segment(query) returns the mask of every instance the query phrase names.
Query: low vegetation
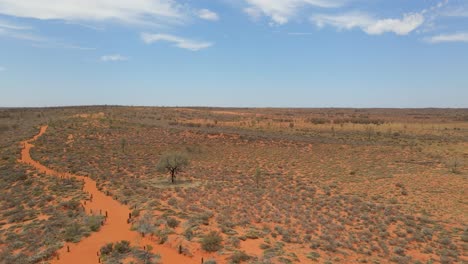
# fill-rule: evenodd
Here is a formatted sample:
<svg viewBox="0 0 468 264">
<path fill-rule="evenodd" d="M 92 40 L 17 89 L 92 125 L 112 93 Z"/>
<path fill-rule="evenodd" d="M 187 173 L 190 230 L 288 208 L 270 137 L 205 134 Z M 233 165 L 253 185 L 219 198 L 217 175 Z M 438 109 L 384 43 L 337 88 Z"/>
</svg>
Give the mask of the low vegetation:
<svg viewBox="0 0 468 264">
<path fill-rule="evenodd" d="M 146 238 L 150 238 L 187 256 L 192 256 L 201 250 L 210 254 L 212 263 L 464 263 L 468 230 L 466 215 L 467 139 L 468 123 L 462 117 L 467 115 L 466 110 L 426 109 L 381 110 L 377 109 L 266 109 L 141 108 L 95 107 L 89 108 L 12 111 L 2 119 L 2 158 L 0 162 L 1 205 L 0 260 L 9 263 L 37 263 L 43 259 L 50 259 L 56 250 L 67 241 L 78 241 L 91 233 L 99 230 L 100 216 L 89 216 L 80 210 L 79 203 L 88 198 L 81 192 L 82 182 L 48 177 L 17 162 L 20 149 L 18 142 L 35 134 L 38 124 L 48 122 L 49 130 L 35 144 L 32 156 L 49 167 L 89 176 L 97 181 L 99 189 L 132 208 L 131 227 Z M 115 241 L 99 249 L 103 263 L 130 261 L 137 263 L 156 263 L 162 259 L 147 249 L 135 248 L 123 241 Z"/>
</svg>

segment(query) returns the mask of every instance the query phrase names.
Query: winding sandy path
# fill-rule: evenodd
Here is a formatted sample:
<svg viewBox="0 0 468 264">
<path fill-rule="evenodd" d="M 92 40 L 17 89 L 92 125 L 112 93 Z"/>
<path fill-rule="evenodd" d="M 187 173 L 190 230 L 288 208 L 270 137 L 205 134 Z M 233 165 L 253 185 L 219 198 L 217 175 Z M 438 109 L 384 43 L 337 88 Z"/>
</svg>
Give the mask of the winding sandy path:
<svg viewBox="0 0 468 264">
<path fill-rule="evenodd" d="M 84 207 L 87 213 L 91 215 L 91 211 L 95 214 L 108 212 L 108 217 L 105 223 L 98 232 L 93 233 L 76 244 L 72 243 L 67 243 L 63 248 L 58 251 L 59 259 L 53 259 L 50 263 L 79 264 L 99 263 L 97 253 L 102 246 L 110 242 L 117 242 L 123 240 L 129 240 L 133 246 L 139 246 L 152 245 L 154 253 L 160 254 L 163 263 L 174 264 L 185 264 L 200 263 L 201 256 L 188 257 L 183 255 L 179 255 L 177 250 L 158 244 L 153 241 L 148 237 L 143 238 L 136 232 L 130 230 L 131 226 L 127 221 L 130 211 L 128 207 L 113 199 L 97 189 L 95 181 L 87 177 L 55 171 L 32 159 L 30 153 L 30 149 L 34 147 L 33 142 L 46 132 L 48 126 L 42 126 L 39 133 L 31 139 L 22 142 L 23 148 L 21 154 L 21 162 L 28 164 L 43 173 L 58 177 L 69 177 L 84 181 L 84 191 L 92 195 L 92 201 L 87 201 Z M 67 253 L 67 245 L 71 250 Z"/>
</svg>

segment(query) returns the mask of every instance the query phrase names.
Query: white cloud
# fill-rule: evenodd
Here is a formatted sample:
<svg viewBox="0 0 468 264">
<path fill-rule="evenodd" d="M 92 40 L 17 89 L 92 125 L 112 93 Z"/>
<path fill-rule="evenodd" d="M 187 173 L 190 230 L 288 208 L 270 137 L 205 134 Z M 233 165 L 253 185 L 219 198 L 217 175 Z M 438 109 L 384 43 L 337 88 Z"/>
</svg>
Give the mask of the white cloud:
<svg viewBox="0 0 468 264">
<path fill-rule="evenodd" d="M 405 14 L 402 19 L 378 19 L 365 13 L 355 12 L 336 15 L 325 15 L 321 14 L 312 16 L 311 21 L 315 23 L 319 28 L 329 25 L 337 28 L 341 30 L 350 30 L 355 28 L 359 28 L 368 34 L 373 35 L 379 35 L 388 32 L 392 32 L 398 35 L 406 35 L 413 31 L 422 25 L 425 20 L 423 15 L 416 13 Z"/>
<path fill-rule="evenodd" d="M 246 9 L 245 7 L 243 11 L 250 17 L 254 20 L 259 20 L 262 15 L 262 11 L 257 8 L 253 7 L 247 7 Z"/>
<path fill-rule="evenodd" d="M 201 19 L 203 19 L 211 21 L 218 21 L 219 19 L 219 15 L 216 13 L 207 9 L 202 9 L 198 11 L 197 14 Z"/>
<path fill-rule="evenodd" d="M 114 54 L 112 55 L 107 55 L 101 56 L 100 60 L 104 62 L 115 62 L 122 61 L 126 61 L 130 58 L 121 55 L 119 54 Z"/>
<path fill-rule="evenodd" d="M 0 0 L 0 14 L 12 16 L 40 19 L 46 20 L 51 19 L 56 19 L 70 21 L 96 21 L 113 20 L 127 23 L 152 24 L 162 22 L 167 23 L 169 20 L 178 21 L 183 19 L 185 15 L 182 7 L 173 0 L 58 0 L 36 0 L 32 1 L 20 0 Z"/>
<path fill-rule="evenodd" d="M 37 34 L 34 28 L 29 26 L 16 24 L 9 21 L 0 20 L 0 37 L 22 40 L 30 43 L 32 47 L 43 48 L 58 48 L 78 50 L 84 50 L 82 51 L 91 50 L 95 50 L 95 48 L 81 46 L 79 45 L 71 44 L 56 40 L 43 36 Z"/>
<path fill-rule="evenodd" d="M 262 15 L 270 17 L 273 22 L 280 25 L 285 24 L 302 8 L 306 6 L 311 6 L 315 7 L 328 8 L 338 7 L 342 5 L 344 1 L 342 0 L 245 0 L 249 6 L 243 11 L 254 19 L 258 19 Z"/>
<path fill-rule="evenodd" d="M 188 39 L 172 35 L 166 34 L 156 34 L 142 33 L 141 36 L 142 40 L 147 44 L 149 44 L 162 41 L 174 43 L 175 46 L 183 49 L 187 49 L 192 51 L 196 51 L 210 47 L 214 44 L 210 42 L 199 41 Z"/>
<path fill-rule="evenodd" d="M 424 23 L 424 17 L 420 14 L 415 13 L 411 14 L 405 14 L 402 19 L 384 19 L 378 20 L 373 24 L 369 25 L 365 31 L 369 34 L 381 34 L 387 32 L 393 32 L 398 35 L 406 35 L 413 31 Z"/>
<path fill-rule="evenodd" d="M 32 28 L 28 26 L 20 25 L 13 23 L 8 21 L 0 20 L 0 37 L 5 37 L 24 40 L 35 42 L 45 42 L 46 38 L 37 35 L 31 32 Z"/>
<path fill-rule="evenodd" d="M 442 34 L 430 37 L 426 39 L 425 40 L 430 43 L 436 43 L 455 42 L 463 42 L 468 43 L 468 32 L 464 33 L 444 34 Z"/>
</svg>

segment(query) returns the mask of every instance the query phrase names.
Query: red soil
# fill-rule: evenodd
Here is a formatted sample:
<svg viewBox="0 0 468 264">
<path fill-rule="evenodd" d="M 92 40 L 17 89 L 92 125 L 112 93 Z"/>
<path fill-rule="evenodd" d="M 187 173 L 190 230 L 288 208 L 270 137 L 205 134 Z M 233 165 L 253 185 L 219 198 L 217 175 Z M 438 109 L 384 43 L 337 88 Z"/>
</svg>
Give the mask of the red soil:
<svg viewBox="0 0 468 264">
<path fill-rule="evenodd" d="M 92 195 L 92 201 L 88 201 L 83 205 L 87 213 L 91 213 L 96 214 L 108 212 L 108 217 L 104 224 L 98 232 L 93 233 L 88 237 L 76 244 L 70 243 L 66 244 L 63 248 L 58 251 L 58 259 L 54 259 L 51 263 L 79 264 L 86 263 L 98 263 L 98 258 L 97 253 L 101 247 L 107 243 L 125 240 L 130 241 L 132 245 L 142 247 L 148 245 L 153 246 L 153 252 L 160 254 L 163 263 L 180 263 L 184 264 L 199 263 L 202 256 L 197 256 L 189 257 L 178 254 L 177 250 L 156 243 L 148 236 L 143 238 L 136 232 L 130 230 L 131 226 L 127 221 L 130 212 L 129 208 L 101 192 L 97 189 L 95 181 L 87 177 L 75 175 L 70 173 L 59 172 L 51 169 L 32 159 L 29 151 L 33 147 L 32 142 L 36 140 L 47 131 L 47 126 L 42 126 L 39 133 L 31 139 L 22 142 L 23 147 L 21 155 L 21 162 L 28 164 L 43 173 L 58 177 L 75 178 L 84 182 L 84 191 Z M 67 247 L 71 249 L 67 253 Z"/>
</svg>

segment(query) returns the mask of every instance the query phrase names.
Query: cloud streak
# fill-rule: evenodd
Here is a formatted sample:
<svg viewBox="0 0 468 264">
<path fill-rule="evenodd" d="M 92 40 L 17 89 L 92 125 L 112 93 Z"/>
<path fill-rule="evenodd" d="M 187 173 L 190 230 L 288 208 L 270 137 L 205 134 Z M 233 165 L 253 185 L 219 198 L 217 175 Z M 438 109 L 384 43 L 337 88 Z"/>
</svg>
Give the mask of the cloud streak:
<svg viewBox="0 0 468 264">
<path fill-rule="evenodd" d="M 100 60 L 103 62 L 111 62 L 128 61 L 129 59 L 130 58 L 121 55 L 119 54 L 114 54 L 112 55 L 105 55 L 100 57 Z"/>
<path fill-rule="evenodd" d="M 198 11 L 197 14 L 199 18 L 210 21 L 218 21 L 219 19 L 219 15 L 216 13 L 207 9 L 202 9 Z"/>
<path fill-rule="evenodd" d="M 95 50 L 95 48 L 85 47 L 77 45 L 71 44 L 66 43 L 59 41 L 43 36 L 36 34 L 33 27 L 23 25 L 19 25 L 5 20 L 0 20 L 0 38 L 7 38 L 20 40 L 25 41 L 30 43 L 32 47 L 41 48 L 56 48 L 87 51 L 88 50 Z"/>
<path fill-rule="evenodd" d="M 430 37 L 425 39 L 427 42 L 435 44 L 440 43 L 455 42 L 459 42 L 468 43 L 468 32 L 463 32 L 465 33 L 444 34 L 442 34 Z"/>
<path fill-rule="evenodd" d="M 69 21 L 104 21 L 108 20 L 134 24 L 161 23 L 169 21 L 178 21 L 183 20 L 185 16 L 183 8 L 173 0 L 68 0 L 64 1 L 48 0 L 20 1 L 21 0 L 0 0 L 0 14 L 26 18 L 32 18 L 44 20 L 50 20 L 55 19 Z"/>
<path fill-rule="evenodd" d="M 176 47 L 193 51 L 197 51 L 211 47 L 214 43 L 209 42 L 193 40 L 173 35 L 167 34 L 159 34 L 141 33 L 141 37 L 144 43 L 151 44 L 157 42 L 167 42 L 172 43 Z"/>
<path fill-rule="evenodd" d="M 17 39 L 30 41 L 35 42 L 45 42 L 46 38 L 37 35 L 31 32 L 33 28 L 28 26 L 20 25 L 3 20 L 0 20 L 0 37 L 4 37 Z"/>
<path fill-rule="evenodd" d="M 379 19 L 365 13 L 356 12 L 346 13 L 347 14 L 329 15 L 319 14 L 311 17 L 310 20 L 320 28 L 322 28 L 326 25 L 335 27 L 340 30 L 350 30 L 358 28 L 370 35 L 380 35 L 387 32 L 391 32 L 400 35 L 407 35 L 419 27 L 424 23 L 425 19 L 423 15 L 418 13 L 411 13 L 403 15 L 403 18 L 399 19 L 395 18 Z"/>
<path fill-rule="evenodd" d="M 259 19 L 262 15 L 270 17 L 273 23 L 281 25 L 288 23 L 291 18 L 295 16 L 300 9 L 308 6 L 312 7 L 327 8 L 334 8 L 342 6 L 343 2 L 342 0 L 245 0 L 248 5 L 244 10 L 244 12 L 254 19 Z"/>
</svg>

